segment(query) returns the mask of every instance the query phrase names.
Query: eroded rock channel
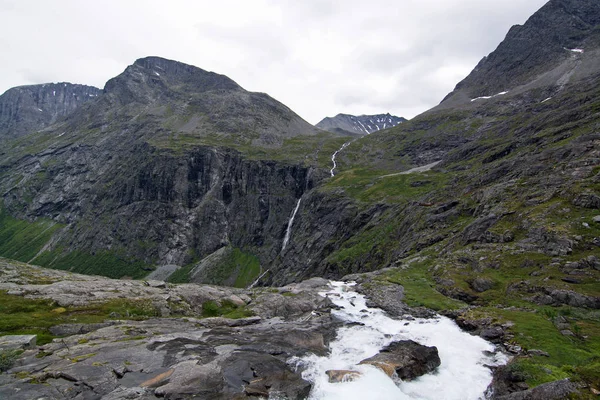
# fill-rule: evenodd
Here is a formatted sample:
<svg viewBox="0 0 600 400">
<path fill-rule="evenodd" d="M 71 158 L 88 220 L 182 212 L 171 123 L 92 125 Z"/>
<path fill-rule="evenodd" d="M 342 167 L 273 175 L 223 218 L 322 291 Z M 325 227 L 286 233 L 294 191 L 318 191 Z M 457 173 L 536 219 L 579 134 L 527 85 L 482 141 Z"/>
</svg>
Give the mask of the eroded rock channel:
<svg viewBox="0 0 600 400">
<path fill-rule="evenodd" d="M 383 399 L 435 399 L 442 387 L 447 399 L 478 399 L 492 380 L 491 365 L 503 364 L 507 359 L 492 344 L 462 331 L 446 317 L 420 318 L 423 312 L 400 305 L 402 295 L 387 297 L 388 306 L 395 301 L 406 311 L 400 318 L 367 304 L 365 296 L 354 291 L 351 283 L 333 282 L 317 278 L 279 288 L 259 288 L 248 290 L 198 285 L 172 285 L 157 281 L 126 281 L 79 275 L 27 266 L 6 264 L 0 277 L 0 289 L 10 296 L 50 301 L 59 313 L 72 313 L 73 321 L 81 307 L 124 299 L 142 301 L 156 310 L 156 317 L 114 314 L 102 323 L 62 323 L 49 328 L 55 337 L 50 343 L 25 347 L 12 366 L 0 376 L 0 398 L 105 399 L 201 398 L 212 399 L 263 398 L 309 399 L 364 398 L 367 394 Z M 209 304 L 219 308 L 230 303 L 242 318 L 206 317 Z M 400 286 L 395 294 L 403 293 Z"/>
</svg>

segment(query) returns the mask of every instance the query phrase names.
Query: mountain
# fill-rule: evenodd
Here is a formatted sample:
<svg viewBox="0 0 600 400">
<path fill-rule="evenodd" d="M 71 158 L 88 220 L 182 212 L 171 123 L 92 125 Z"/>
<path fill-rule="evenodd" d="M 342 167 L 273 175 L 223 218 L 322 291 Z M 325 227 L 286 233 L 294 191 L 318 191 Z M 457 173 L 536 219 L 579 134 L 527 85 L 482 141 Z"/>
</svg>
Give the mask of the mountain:
<svg viewBox="0 0 600 400">
<path fill-rule="evenodd" d="M 22 86 L 10 89 L 0 96 L 0 140 L 8 138 L 14 138 L 40 130 L 56 122 L 61 118 L 67 116 L 84 103 L 94 100 L 103 92 L 99 89 L 89 86 L 67 83 L 48 83 L 50 84 Z"/>
<path fill-rule="evenodd" d="M 582 381 L 599 391 L 598 365 L 600 319 L 595 315 L 600 307 L 600 161 L 598 128 L 600 121 L 600 43 L 598 39 L 600 2 L 588 0 L 551 0 L 522 26 L 513 27 L 498 48 L 484 59 L 463 82 L 436 107 L 396 127 L 359 138 L 336 154 L 336 174 L 325 184 L 306 194 L 296 215 L 293 234 L 283 256 L 264 279 L 267 284 L 279 284 L 312 276 L 357 278 L 367 271 L 379 271 L 366 277 L 372 284 L 402 283 L 407 303 L 444 311 L 465 328 L 488 337 L 509 348 L 518 356 L 497 377 L 496 395 L 501 396 L 562 377 Z M 544 371 L 561 370 L 559 377 Z"/>
<path fill-rule="evenodd" d="M 521 26 L 513 27 L 499 47 L 487 57 L 438 106 L 395 127 L 360 137 L 336 135 L 318 130 L 267 95 L 247 92 L 228 78 L 179 63 L 152 57 L 139 60 L 108 84 L 97 100 L 83 104 L 65 119 L 40 131 L 3 142 L 0 152 L 0 255 L 58 269 L 133 278 L 172 273 L 170 280 L 233 284 L 237 286 L 280 286 L 315 277 L 356 281 L 368 299 L 395 316 L 406 314 L 401 302 L 418 310 L 414 315 L 428 317 L 433 309 L 455 320 L 459 326 L 491 342 L 512 356 L 509 365 L 495 369 L 489 396 L 501 399 L 565 397 L 566 377 L 576 384 L 582 398 L 591 398 L 600 387 L 598 378 L 600 346 L 600 195 L 600 56 L 598 36 L 600 5 L 596 0 L 552 0 Z M 292 288 L 271 298 L 272 315 L 283 315 L 299 292 Z M 305 321 L 317 316 L 308 303 L 298 305 Z M 189 295 L 209 311 L 227 303 L 217 304 Z M 268 294 L 271 289 L 248 290 L 248 296 Z M 161 299 L 176 308 L 179 297 Z"/>
<path fill-rule="evenodd" d="M 322 165 L 328 166 L 330 154 L 347 139 L 318 130 L 280 103 L 265 94 L 248 92 L 227 77 L 184 64 L 156 57 L 139 59 L 121 74 L 107 82 L 102 94 L 93 101 L 81 106 L 63 120 L 40 131 L 5 142 L 0 152 L 0 184 L 2 194 L 1 255 L 50 267 L 114 276 L 142 277 L 154 268 L 164 265 L 190 265 L 224 247 L 230 248 L 233 254 L 268 265 L 279 253 L 289 214 L 294 208 L 298 197 L 327 175 Z M 248 284 L 260 271 L 249 267 L 252 271 L 238 285 Z"/>
<path fill-rule="evenodd" d="M 533 90 L 546 98 L 552 96 L 565 82 L 581 80 L 594 75 L 597 68 L 594 63 L 595 55 L 587 57 L 585 53 L 596 53 L 600 43 L 600 15 L 597 2 L 590 0 L 554 0 L 549 2 L 531 17 L 523 26 L 517 25 L 512 27 L 504 40 L 493 53 L 483 58 L 475 68 L 441 103 L 451 105 L 480 97 L 492 96 L 507 91 L 511 93 L 521 93 Z"/>
<path fill-rule="evenodd" d="M 315 126 L 319 128 L 334 133 L 348 133 L 356 135 L 366 135 L 383 129 L 387 129 L 396 126 L 401 123 L 407 121 L 405 118 L 393 116 L 388 113 L 387 114 L 367 115 L 356 116 L 345 114 L 339 114 L 334 117 L 326 117 Z"/>
</svg>

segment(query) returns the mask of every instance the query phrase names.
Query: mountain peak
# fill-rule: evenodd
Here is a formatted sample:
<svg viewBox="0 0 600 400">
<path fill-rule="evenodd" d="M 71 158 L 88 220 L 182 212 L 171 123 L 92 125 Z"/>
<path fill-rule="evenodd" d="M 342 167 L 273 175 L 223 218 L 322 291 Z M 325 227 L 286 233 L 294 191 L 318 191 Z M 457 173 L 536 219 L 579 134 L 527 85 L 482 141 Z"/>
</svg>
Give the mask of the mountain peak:
<svg viewBox="0 0 600 400">
<path fill-rule="evenodd" d="M 447 102 L 451 99 L 462 102 L 485 96 L 491 97 L 496 94 L 530 83 L 541 75 L 557 67 L 574 56 L 573 51 L 588 50 L 598 47 L 600 34 L 597 27 L 600 23 L 600 5 L 597 0 L 551 0 L 527 20 L 525 24 L 513 26 L 495 51 L 482 59 L 474 69 L 442 102 Z"/>
<path fill-rule="evenodd" d="M 315 126 L 319 128 L 334 133 L 343 133 L 357 135 L 366 135 L 381 130 L 390 128 L 406 121 L 406 118 L 394 116 L 389 113 L 370 115 L 362 115 L 358 116 L 340 113 L 333 117 L 326 117 Z"/>
<path fill-rule="evenodd" d="M 140 101 L 144 102 L 154 98 L 160 93 L 183 91 L 187 93 L 199 93 L 216 90 L 243 90 L 239 85 L 227 76 L 207 71 L 197 67 L 176 61 L 154 56 L 137 59 L 133 64 L 127 67 L 124 72 L 107 82 L 104 90 L 108 93 L 112 93 L 123 102 Z"/>
</svg>

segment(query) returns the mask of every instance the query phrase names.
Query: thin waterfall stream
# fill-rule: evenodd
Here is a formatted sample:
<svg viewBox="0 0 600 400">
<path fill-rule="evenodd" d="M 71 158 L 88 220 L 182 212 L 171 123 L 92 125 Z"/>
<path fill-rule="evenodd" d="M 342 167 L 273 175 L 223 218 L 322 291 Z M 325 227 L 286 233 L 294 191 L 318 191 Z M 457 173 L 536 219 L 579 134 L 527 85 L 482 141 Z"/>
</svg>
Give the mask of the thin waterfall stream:
<svg viewBox="0 0 600 400">
<path fill-rule="evenodd" d="M 301 199 L 300 197 L 297 202 L 296 206 L 292 213 L 290 218 L 289 218 L 287 227 L 286 231 L 282 245 L 282 250 L 280 251 L 284 251 L 290 239 L 292 230 L 292 226 L 296 215 L 299 209 L 301 202 L 302 197 Z"/>
<path fill-rule="evenodd" d="M 302 370 L 302 376 L 313 384 L 309 400 L 358 400 L 369 399 L 388 400 L 407 399 L 430 400 L 478 400 L 484 398 L 486 389 L 492 380 L 491 366 L 503 365 L 508 361 L 507 357 L 492 344 L 479 337 L 464 332 L 450 319 L 440 316 L 430 319 L 417 318 L 391 319 L 382 310 L 368 307 L 364 296 L 352 290 L 353 283 L 330 282 L 331 290 L 320 294 L 329 298 L 340 308 L 331 312 L 347 324 L 338 329 L 337 336 L 329 345 L 330 353 L 326 356 L 309 355 L 301 358 L 294 358 L 290 362 Z M 370 365 L 359 365 L 360 361 L 377 354 L 384 347 L 398 340 L 413 340 L 423 345 L 437 347 L 441 363 L 437 370 L 408 382 L 388 377 L 382 370 Z M 326 370 L 349 370 L 358 372 L 361 377 L 346 382 L 330 383 Z"/>
<path fill-rule="evenodd" d="M 336 160 L 335 160 L 338 153 L 345 149 L 348 145 L 349 145 L 354 141 L 350 141 L 343 144 L 342 147 L 334 152 L 331 158 L 331 160 L 333 164 L 333 166 L 330 171 L 331 177 L 333 177 L 335 176 L 334 171 L 336 169 L 337 165 Z"/>
</svg>

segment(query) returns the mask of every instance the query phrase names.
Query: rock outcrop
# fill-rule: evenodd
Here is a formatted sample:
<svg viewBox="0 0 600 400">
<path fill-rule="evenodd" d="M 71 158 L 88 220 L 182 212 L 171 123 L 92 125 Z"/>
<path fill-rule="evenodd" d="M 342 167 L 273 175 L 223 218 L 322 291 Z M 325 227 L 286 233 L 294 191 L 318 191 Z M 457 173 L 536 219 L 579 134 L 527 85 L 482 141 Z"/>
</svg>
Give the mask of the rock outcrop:
<svg viewBox="0 0 600 400">
<path fill-rule="evenodd" d="M 48 398 L 64 399 L 93 398 L 179 398 L 196 397 L 222 399 L 281 397 L 292 399 L 305 399 L 311 389 L 311 383 L 307 381 L 286 362 L 290 359 L 310 353 L 323 355 L 328 351 L 327 345 L 338 324 L 328 313 L 333 303 L 318 294 L 328 282 L 316 280 L 279 289 L 246 291 L 237 289 L 187 284 L 175 286 L 156 281 L 125 281 L 47 270 L 27 265 L 4 262 L 0 276 L 0 290 L 5 290 L 12 296 L 50 300 L 57 306 L 56 313 L 83 312 L 83 308 L 118 300 L 143 303 L 163 314 L 163 318 L 117 315 L 102 323 L 80 323 L 56 325 L 49 330 L 60 338 L 39 346 L 31 345 L 35 335 L 19 340 L 24 352 L 14 356 L 8 371 L 0 376 L 0 397 L 15 399 Z M 206 317 L 207 305 L 225 304 L 229 302 L 253 311 L 254 316 L 235 319 L 220 317 Z M 14 348 L 0 344 L 1 351 Z"/>
<path fill-rule="evenodd" d="M 95 100 L 102 94 L 102 90 L 91 86 L 67 83 L 50 83 L 37 85 L 21 86 L 10 89 L 0 96 L 0 140 L 13 139 L 27 134 L 34 133 L 53 124 L 72 113 L 83 104 Z"/>
<path fill-rule="evenodd" d="M 382 370 L 390 377 L 396 376 L 402 380 L 409 381 L 425 374 L 433 372 L 441 363 L 436 346 L 429 347 L 421 345 L 411 340 L 406 340 L 392 343 L 381 350 L 377 355 L 361 361 L 360 364 L 365 364 L 372 365 Z"/>
</svg>

